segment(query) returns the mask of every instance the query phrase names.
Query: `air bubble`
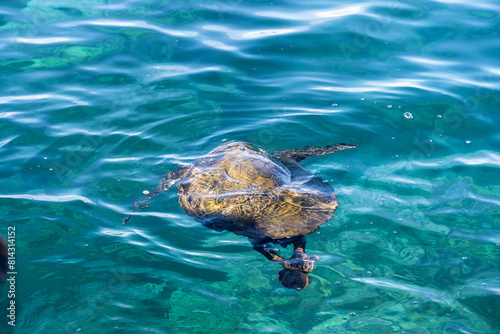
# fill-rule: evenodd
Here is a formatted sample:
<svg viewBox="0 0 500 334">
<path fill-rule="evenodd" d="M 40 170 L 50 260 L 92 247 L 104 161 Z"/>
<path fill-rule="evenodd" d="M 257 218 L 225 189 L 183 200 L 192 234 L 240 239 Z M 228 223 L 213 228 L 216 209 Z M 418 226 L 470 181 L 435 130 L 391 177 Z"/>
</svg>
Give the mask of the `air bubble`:
<svg viewBox="0 0 500 334">
<path fill-rule="evenodd" d="M 353 317 L 357 315 L 355 312 L 351 312 L 349 315 Z"/>
<path fill-rule="evenodd" d="M 470 144 L 471 142 L 472 141 L 468 140 L 467 139 L 466 144 Z"/>
<path fill-rule="evenodd" d="M 144 195 L 148 195 L 150 192 L 148 190 L 144 190 L 143 193 Z"/>
<path fill-rule="evenodd" d="M 438 116 L 436 117 L 441 119 L 442 117 L 442 115 L 436 115 Z"/>
<path fill-rule="evenodd" d="M 413 119 L 413 115 L 409 112 L 405 112 L 404 115 L 405 118 L 409 119 Z"/>
<path fill-rule="evenodd" d="M 392 109 L 392 105 L 387 105 L 387 109 Z"/>
<path fill-rule="evenodd" d="M 331 105 L 333 106 L 331 107 L 337 107 L 339 105 L 335 103 Z"/>
</svg>

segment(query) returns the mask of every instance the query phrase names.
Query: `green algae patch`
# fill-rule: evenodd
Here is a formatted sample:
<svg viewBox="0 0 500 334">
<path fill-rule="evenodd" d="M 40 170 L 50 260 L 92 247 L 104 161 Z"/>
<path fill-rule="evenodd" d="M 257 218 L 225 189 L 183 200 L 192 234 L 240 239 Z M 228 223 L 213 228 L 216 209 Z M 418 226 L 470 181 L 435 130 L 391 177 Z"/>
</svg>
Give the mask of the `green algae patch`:
<svg viewBox="0 0 500 334">
<path fill-rule="evenodd" d="M 169 301 L 170 311 L 167 316 L 171 325 L 173 326 L 172 330 L 176 333 L 234 333 L 243 321 L 246 315 L 240 310 L 234 301 L 228 300 L 221 296 L 207 293 L 203 294 L 203 292 L 197 293 L 183 289 L 178 289 L 172 293 Z"/>
</svg>

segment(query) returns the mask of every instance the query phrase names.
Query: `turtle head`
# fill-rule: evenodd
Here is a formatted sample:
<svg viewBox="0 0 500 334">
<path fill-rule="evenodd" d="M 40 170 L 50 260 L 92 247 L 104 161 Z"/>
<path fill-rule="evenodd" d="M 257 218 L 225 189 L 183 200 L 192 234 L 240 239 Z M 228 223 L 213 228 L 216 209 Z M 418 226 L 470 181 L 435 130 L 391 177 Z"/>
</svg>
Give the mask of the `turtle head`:
<svg viewBox="0 0 500 334">
<path fill-rule="evenodd" d="M 305 273 L 309 273 L 313 270 L 314 266 L 314 262 L 320 258 L 317 256 L 312 256 L 310 257 L 302 251 L 296 251 L 290 259 L 282 260 L 280 264 L 286 269 L 288 269 L 305 272 Z"/>
<path fill-rule="evenodd" d="M 305 272 L 297 270 L 288 269 L 284 269 L 279 272 L 279 280 L 282 285 L 286 288 L 294 289 L 300 291 L 307 287 L 311 282 L 311 277 Z"/>
</svg>

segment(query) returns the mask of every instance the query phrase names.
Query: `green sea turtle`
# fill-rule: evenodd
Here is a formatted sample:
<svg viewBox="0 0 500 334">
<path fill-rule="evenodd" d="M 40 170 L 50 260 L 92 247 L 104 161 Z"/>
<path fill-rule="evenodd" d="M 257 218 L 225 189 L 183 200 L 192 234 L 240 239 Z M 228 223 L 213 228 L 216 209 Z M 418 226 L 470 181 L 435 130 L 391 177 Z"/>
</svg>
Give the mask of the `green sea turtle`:
<svg viewBox="0 0 500 334">
<path fill-rule="evenodd" d="M 279 262 L 285 268 L 278 273 L 283 286 L 300 290 L 308 286 L 311 280 L 307 273 L 311 272 L 318 257 L 306 255 L 305 250 L 306 241 L 304 236 L 313 232 L 332 218 L 339 205 L 332 186 L 323 182 L 320 177 L 312 174 L 298 163 L 308 158 L 328 154 L 345 149 L 354 148 L 358 145 L 339 144 L 322 147 L 307 147 L 297 150 L 288 150 L 266 153 L 242 142 L 230 142 L 222 145 L 196 160 L 187 167 L 181 168 L 164 175 L 157 188 L 142 200 L 133 203 L 134 211 L 148 206 L 147 201 L 177 183 L 180 204 L 186 213 L 209 228 L 219 231 L 225 230 L 248 237 L 254 248 L 270 260 Z M 290 244 L 294 244 L 294 252 L 290 260 L 280 257 L 270 243 L 285 247 Z M 124 219 L 124 223 L 130 219 L 130 215 Z"/>
</svg>

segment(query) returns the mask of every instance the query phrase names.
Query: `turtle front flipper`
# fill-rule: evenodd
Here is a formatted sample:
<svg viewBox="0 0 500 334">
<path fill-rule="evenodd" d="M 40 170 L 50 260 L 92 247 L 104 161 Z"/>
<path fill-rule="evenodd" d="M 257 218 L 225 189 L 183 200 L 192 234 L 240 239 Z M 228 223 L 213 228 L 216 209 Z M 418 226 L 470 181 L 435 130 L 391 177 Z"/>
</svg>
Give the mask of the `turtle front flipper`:
<svg viewBox="0 0 500 334">
<path fill-rule="evenodd" d="M 170 172 L 164 175 L 162 179 L 156 189 L 147 195 L 144 199 L 140 200 L 136 200 L 132 205 L 133 209 L 132 209 L 131 213 L 136 211 L 140 209 L 149 207 L 147 201 L 152 198 L 157 196 L 160 192 L 168 190 L 172 186 L 187 172 L 188 168 L 181 168 Z M 124 225 L 130 218 L 130 214 L 122 220 Z"/>
<path fill-rule="evenodd" d="M 251 241 L 254 247 L 254 249 L 263 255 L 269 260 L 279 262 L 286 260 L 280 256 L 275 252 L 274 248 L 264 241 Z"/>
<path fill-rule="evenodd" d="M 314 157 L 328 154 L 333 153 L 337 151 L 347 149 L 355 148 L 359 145 L 353 144 L 347 144 L 342 143 L 338 144 L 331 145 L 324 147 L 314 147 L 306 146 L 301 149 L 295 150 L 286 150 L 274 152 L 279 156 L 285 157 L 299 162 L 311 157 Z"/>
</svg>

